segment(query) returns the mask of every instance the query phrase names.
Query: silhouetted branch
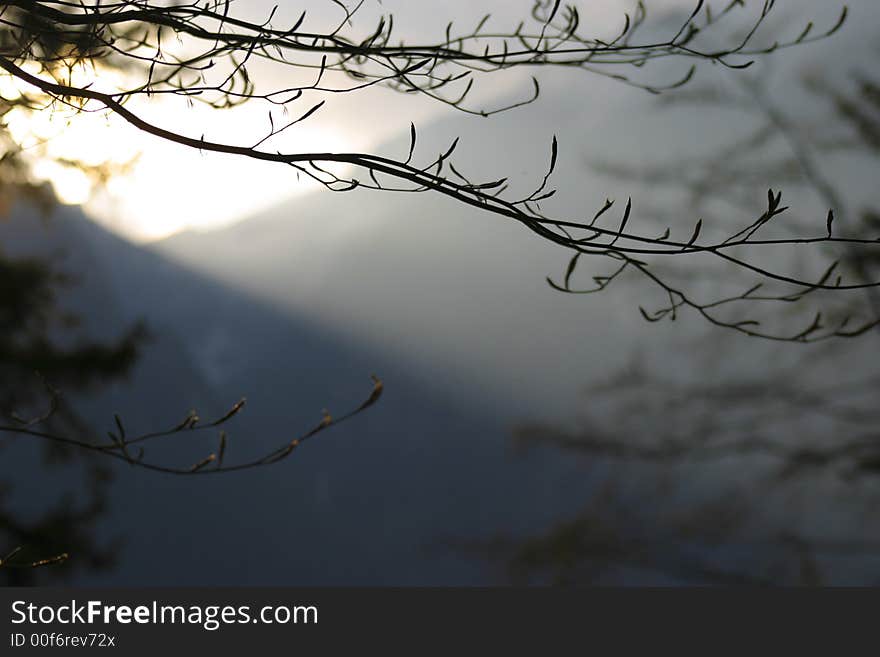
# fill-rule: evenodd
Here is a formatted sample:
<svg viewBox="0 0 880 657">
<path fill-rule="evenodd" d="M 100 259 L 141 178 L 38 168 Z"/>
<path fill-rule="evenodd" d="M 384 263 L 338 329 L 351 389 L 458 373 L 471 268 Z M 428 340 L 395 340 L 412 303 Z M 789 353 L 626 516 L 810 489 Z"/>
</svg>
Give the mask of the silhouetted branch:
<svg viewBox="0 0 880 657">
<path fill-rule="evenodd" d="M 223 425 L 239 413 L 246 403 L 243 399 L 236 403 L 222 416 L 206 423 L 194 412 L 190 412 L 182 422 L 167 430 L 129 436 L 120 417 L 114 415 L 115 431 L 107 431 L 109 442 L 89 441 L 78 437 L 32 428 L 34 424 L 22 422 L 0 427 L 0 433 L 24 435 L 95 453 L 152 471 L 181 475 L 219 473 L 243 470 L 278 463 L 291 455 L 296 448 L 320 433 L 344 422 L 361 413 L 378 401 L 383 391 L 383 383 L 374 375 L 372 392 L 357 408 L 335 417 L 325 410 L 321 421 L 312 429 L 284 442 L 280 446 L 257 458 L 229 464 L 224 462 L 228 437 L 224 430 L 218 431 L 218 448 L 189 467 L 169 466 L 147 460 L 143 443 L 165 438 L 214 430 Z M 58 406 L 53 400 L 53 408 Z"/>
<path fill-rule="evenodd" d="M 5 557 L 0 558 L 0 568 L 35 568 L 62 563 L 70 557 L 67 553 L 62 553 L 55 556 L 34 561 L 20 561 L 16 560 L 17 555 L 21 552 L 22 548 L 18 547 L 9 552 Z"/>
<path fill-rule="evenodd" d="M 830 269 L 811 278 L 792 274 L 782 265 L 764 265 L 758 252 L 788 247 L 804 250 L 835 243 L 878 249 L 878 238 L 839 237 L 832 232 L 833 207 L 818 234 L 787 239 L 760 239 L 757 233 L 784 211 L 780 192 L 769 191 L 767 210 L 744 229 L 711 241 L 703 237 L 703 219 L 696 220 L 688 238 L 672 238 L 670 228 L 661 237 L 627 228 L 633 206 L 629 201 L 616 229 L 598 221 L 611 206 L 610 200 L 591 221 L 581 217 L 555 217 L 543 213 L 539 204 L 557 193 L 548 187 L 560 147 L 554 136 L 549 167 L 538 186 L 527 196 L 507 197 L 507 177 L 475 182 L 463 176 L 452 160 L 457 141 L 444 154 L 420 166 L 413 163 L 417 131 L 412 125 L 410 150 L 405 161 L 366 153 L 289 153 L 267 148 L 268 140 L 320 112 L 323 99 L 292 120 L 277 124 L 269 112 L 269 131 L 251 147 L 193 137 L 148 121 L 125 103 L 134 96 L 168 94 L 198 99 L 219 108 L 254 99 L 285 107 L 309 94 L 353 91 L 375 84 L 386 84 L 397 90 L 425 94 L 456 109 L 487 115 L 510 107 L 478 111 L 465 105 L 476 73 L 487 74 L 515 67 L 564 67 L 602 74 L 655 91 L 677 87 L 690 80 L 692 69 L 679 81 L 664 87 L 639 83 L 610 70 L 620 65 L 640 67 L 657 58 L 679 58 L 711 61 L 732 68 L 746 68 L 751 57 L 832 35 L 845 23 L 846 9 L 830 28 L 814 35 L 812 23 L 792 39 L 761 47 L 755 37 L 776 4 L 767 0 L 741 40 L 728 48 L 707 50 L 698 46 L 701 34 L 723 22 L 745 3 L 735 0 L 718 13 L 702 0 L 669 40 L 638 41 L 648 13 L 640 1 L 633 16 L 625 15 L 622 31 L 610 41 L 582 36 L 578 8 L 555 1 L 534 3 L 530 29 L 525 22 L 512 31 L 488 30 L 489 16 L 474 29 L 456 33 L 450 24 L 443 40 L 425 45 L 392 45 L 393 18 L 384 16 L 367 38 L 358 40 L 342 33 L 360 7 L 336 3 L 345 15 L 336 28 L 320 33 L 304 30 L 305 13 L 289 29 L 239 20 L 230 13 L 231 2 L 164 6 L 141 2 L 79 4 L 57 1 L 17 0 L 0 15 L 7 32 L 0 46 L 0 69 L 39 91 L 43 101 L 27 100 L 34 108 L 69 107 L 76 111 L 109 110 L 142 131 L 186 147 L 286 165 L 337 192 L 360 188 L 398 192 L 435 192 L 486 213 L 516 220 L 541 238 L 574 251 L 564 284 L 550 283 L 568 294 L 602 291 L 625 273 L 634 273 L 661 292 L 669 303 L 641 311 L 646 320 L 674 319 L 688 309 L 713 324 L 755 337 L 801 342 L 860 335 L 880 321 L 880 316 L 849 316 L 831 321 L 819 312 L 797 329 L 765 328 L 755 317 L 730 316 L 729 310 L 747 305 L 798 302 L 820 291 L 838 293 L 878 286 L 880 280 L 849 282 Z M 671 283 L 655 265 L 671 256 L 709 256 L 755 276 L 755 282 L 734 295 L 703 302 L 691 289 Z M 314 74 L 306 85 L 259 92 L 246 67 L 255 58 Z M 98 83 L 78 84 L 73 73 L 99 66 L 138 65 L 139 83 L 112 91 L 100 91 Z M 612 274 L 594 278 L 595 287 L 581 290 L 569 284 L 582 255 L 614 260 Z M 358 82 L 353 87 L 332 86 L 326 79 L 331 72 L 341 72 Z M 178 53 L 164 45 L 161 35 L 170 31 L 184 42 Z M 338 173 L 339 164 L 365 173 L 366 179 Z M 765 283 L 781 283 L 788 289 L 771 293 L 760 287 Z M 541 89 L 535 79 L 533 95 L 522 102 L 534 101 Z"/>
<path fill-rule="evenodd" d="M 732 68 L 749 67 L 752 57 L 830 36 L 838 30 L 846 19 L 845 7 L 837 23 L 815 35 L 811 25 L 798 35 L 767 47 L 756 43 L 756 32 L 774 9 L 775 0 L 766 0 L 741 40 L 729 47 L 708 49 L 698 45 L 702 34 L 729 23 L 729 16 L 746 5 L 739 0 L 731 1 L 721 12 L 713 12 L 709 3 L 700 0 L 676 32 L 666 39 L 641 41 L 639 37 L 648 18 L 644 2 L 638 1 L 634 14 L 623 14 L 621 31 L 608 40 L 582 35 L 578 6 L 551 0 L 535 1 L 530 16 L 513 29 L 488 28 L 492 15 L 487 15 L 473 28 L 456 29 L 450 22 L 443 39 L 421 44 L 394 43 L 394 16 L 382 16 L 363 39 L 343 33 L 364 4 L 360 2 L 350 8 L 341 2 L 332 3 L 345 14 L 335 27 L 317 32 L 305 29 L 306 11 L 290 27 L 273 27 L 274 10 L 263 24 L 239 19 L 231 13 L 230 0 L 169 5 L 146 2 L 76 3 L 57 1 L 15 0 L 7 3 L 0 18 L 11 34 L 3 50 L 48 67 L 97 60 L 142 62 L 149 69 L 146 81 L 120 91 L 120 97 L 169 93 L 191 96 L 220 108 L 255 98 L 283 105 L 307 91 L 349 91 L 384 83 L 399 91 L 418 92 L 458 109 L 485 116 L 520 104 L 488 110 L 468 108 L 464 103 L 474 85 L 474 74 L 488 74 L 516 67 L 568 67 L 596 73 L 655 92 L 683 85 L 694 72 L 690 67 L 682 78 L 667 85 L 648 84 L 602 69 L 624 65 L 640 68 L 652 60 L 667 58 L 707 60 Z M 312 83 L 259 93 L 248 73 L 250 60 L 261 60 L 316 74 Z M 324 83 L 328 72 L 343 72 L 356 83 L 344 88 Z M 176 51 L 163 43 L 162 34 L 173 33 L 184 47 Z M 205 73 L 219 71 L 217 82 L 207 82 Z"/>
</svg>

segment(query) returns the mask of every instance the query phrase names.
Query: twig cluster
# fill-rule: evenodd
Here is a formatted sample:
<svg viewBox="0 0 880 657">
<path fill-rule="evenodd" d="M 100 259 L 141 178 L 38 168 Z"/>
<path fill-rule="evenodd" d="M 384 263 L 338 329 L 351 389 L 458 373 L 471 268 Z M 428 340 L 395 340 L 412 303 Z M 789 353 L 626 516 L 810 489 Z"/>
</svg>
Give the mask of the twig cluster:
<svg viewBox="0 0 880 657">
<path fill-rule="evenodd" d="M 69 557 L 68 553 L 63 553 L 47 558 L 33 561 L 29 560 L 23 561 L 18 560 L 17 557 L 22 550 L 22 547 L 16 547 L 2 558 L 0 558 L 0 568 L 37 568 L 64 563 Z"/>
<path fill-rule="evenodd" d="M 683 85 L 695 72 L 692 65 L 680 79 L 666 85 L 647 84 L 606 69 L 623 65 L 641 68 L 653 59 L 670 58 L 708 60 L 730 68 L 746 68 L 755 56 L 820 39 L 835 33 L 847 18 L 845 8 L 836 24 L 816 35 L 811 22 L 795 37 L 768 46 L 757 43 L 757 31 L 774 9 L 775 0 L 767 0 L 742 37 L 727 48 L 700 48 L 699 35 L 729 22 L 730 15 L 747 4 L 742 0 L 732 0 L 721 11 L 713 11 L 709 2 L 701 1 L 668 39 L 640 39 L 648 14 L 641 0 L 632 14 L 626 13 L 619 33 L 605 40 L 583 34 L 578 6 L 555 0 L 536 0 L 529 17 L 511 29 L 492 29 L 489 13 L 474 26 L 458 30 L 450 21 L 441 40 L 419 44 L 397 43 L 393 16 L 382 16 L 363 39 L 351 35 L 354 17 L 363 8 L 364 0 L 349 4 L 328 0 L 342 12 L 337 24 L 318 31 L 306 29 L 307 15 L 305 11 L 290 26 L 273 26 L 277 5 L 262 23 L 243 20 L 231 13 L 231 0 L 216 0 L 168 5 L 136 0 L 112 2 L 69 2 L 62 0 L 14 0 L 4 3 L 0 23 L 7 28 L 0 50 L 6 58 L 36 62 L 59 81 L 77 65 L 104 61 L 113 67 L 138 62 L 146 68 L 146 78 L 115 95 L 118 101 L 134 95 L 180 94 L 223 108 L 258 97 L 279 106 L 300 98 L 305 91 L 346 92 L 381 83 L 402 91 L 420 93 L 464 111 L 488 115 L 529 101 L 493 109 L 470 108 L 466 102 L 476 76 L 517 67 L 570 66 L 657 92 Z M 259 92 L 247 68 L 257 59 L 314 73 L 314 80 L 304 85 Z M 324 78 L 327 72 L 342 72 L 355 82 L 345 86 L 334 85 Z M 209 80 L 209 72 L 223 69 L 217 80 Z M 532 101 L 540 91 L 535 77 Z"/>
<path fill-rule="evenodd" d="M 237 471 L 275 464 L 287 458 L 300 446 L 320 433 L 340 424 L 364 411 L 378 401 L 383 391 L 383 382 L 373 375 L 373 387 L 369 396 L 355 409 L 335 417 L 325 410 L 321 421 L 310 430 L 284 442 L 276 448 L 254 459 L 232 462 L 227 461 L 228 434 L 221 427 L 241 412 L 245 405 L 244 399 L 237 402 L 221 417 L 204 423 L 196 412 L 192 411 L 179 423 L 170 429 L 133 435 L 129 434 L 122 420 L 118 415 L 114 415 L 114 430 L 108 431 L 106 441 L 94 441 L 58 432 L 41 429 L 40 425 L 50 419 L 58 407 L 58 392 L 49 387 L 51 401 L 49 410 L 37 417 L 27 420 L 14 413 L 9 415 L 10 424 L 0 426 L 0 434 L 5 433 L 36 437 L 53 443 L 74 447 L 127 463 L 132 466 L 162 473 L 180 475 L 209 474 Z M 184 436 L 208 431 L 217 431 L 217 448 L 190 466 L 183 467 L 156 462 L 146 458 L 145 443 L 176 436 Z"/>
</svg>

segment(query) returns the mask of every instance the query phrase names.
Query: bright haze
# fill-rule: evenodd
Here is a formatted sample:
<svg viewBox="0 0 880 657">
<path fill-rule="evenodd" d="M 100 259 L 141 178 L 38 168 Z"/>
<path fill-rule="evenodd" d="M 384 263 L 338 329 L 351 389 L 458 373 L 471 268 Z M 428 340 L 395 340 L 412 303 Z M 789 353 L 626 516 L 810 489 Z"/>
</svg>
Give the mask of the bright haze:
<svg viewBox="0 0 880 657">
<path fill-rule="evenodd" d="M 288 198 L 314 190 L 314 182 L 298 180 L 286 167 L 191 151 L 141 133 L 117 117 L 100 113 L 76 119 L 71 129 L 61 120 L 27 127 L 53 139 L 52 152 L 61 155 L 124 162 L 138 158 L 127 174 L 114 177 L 106 188 L 92 198 L 89 182 L 77 171 L 44 165 L 36 172 L 53 181 L 63 202 L 86 205 L 91 215 L 115 231 L 137 241 L 159 239 L 186 228 L 206 229 L 228 224 Z M 418 94 L 395 94 L 380 88 L 332 96 L 322 110 L 300 126 L 264 145 L 287 152 L 366 151 L 407 130 L 411 120 L 421 127 L 445 115 L 449 109 Z M 487 12 L 493 16 L 489 24 L 510 29 L 528 15 L 532 2 L 450 2 L 436 3 L 378 2 L 370 0 L 360 9 L 353 23 L 353 34 L 368 34 L 382 14 L 394 14 L 396 33 L 410 43 L 441 40 L 447 22 L 473 27 Z M 264 136 L 269 127 L 266 105 L 254 103 L 220 113 L 179 98 L 152 99 L 130 105 L 158 125 L 170 126 L 181 134 L 248 146 Z M 473 93 L 474 104 L 491 105 L 505 97 L 526 96 L 531 92 L 530 72 L 517 70 L 480 80 Z M 280 3 L 272 19 L 275 26 L 294 22 L 304 8 L 308 14 L 303 28 L 318 31 L 339 23 L 342 12 L 331 3 L 315 0 L 303 3 Z M 596 35 L 610 35 L 623 24 L 624 4 L 606 0 L 583 7 L 583 21 Z M 282 88 L 290 83 L 303 81 L 303 74 L 256 61 L 249 69 L 259 89 Z M 261 23 L 271 13 L 274 3 L 261 0 L 237 0 L 234 5 L 237 14 Z M 292 116 L 309 108 L 319 97 L 308 94 L 288 107 Z M 683 0 L 663 0 L 651 3 L 652 11 L 689 4 Z M 352 81 L 330 77 L 342 86 Z M 598 102 L 589 112 L 602 112 Z"/>
</svg>

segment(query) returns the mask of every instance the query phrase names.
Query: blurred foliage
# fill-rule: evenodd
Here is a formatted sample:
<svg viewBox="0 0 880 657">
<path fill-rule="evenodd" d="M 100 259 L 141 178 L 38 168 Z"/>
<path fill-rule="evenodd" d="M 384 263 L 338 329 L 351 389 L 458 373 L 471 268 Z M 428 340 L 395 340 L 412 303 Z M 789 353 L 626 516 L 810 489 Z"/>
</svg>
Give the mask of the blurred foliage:
<svg viewBox="0 0 880 657">
<path fill-rule="evenodd" d="M 63 290 L 76 282 L 58 270 L 51 259 L 7 256 L 0 251 L 0 415 L 4 424 L 60 431 L 87 439 L 91 430 L 55 387 L 80 392 L 97 389 L 128 374 L 136 362 L 146 334 L 143 324 L 134 326 L 112 343 L 73 338 L 79 318 L 62 307 Z M 49 572 L 54 580 L 77 568 L 107 568 L 112 562 L 112 547 L 98 544 L 94 529 L 106 507 L 111 471 L 92 455 L 55 443 L 39 441 L 41 460 L 48 476 L 44 478 L 35 471 L 28 476 L 35 498 L 44 503 L 46 491 L 52 491 L 56 482 L 73 476 L 80 481 L 75 491 L 61 492 L 52 504 L 24 511 L 13 501 L 16 493 L 27 495 L 27 490 L 16 490 L 10 479 L 0 483 L 0 558 L 5 558 L 0 571 L 0 580 L 17 585 L 33 584 Z M 26 168 L 14 156 L 0 159 L 0 198 L 7 213 L 18 203 L 34 203 L 49 216 L 54 200 L 50 187 L 28 181 Z M 8 460 L 14 442 L 38 442 L 35 436 L 0 433 L 0 450 Z M 69 553 L 76 557 L 48 568 L 32 568 L 33 562 L 52 561 Z"/>
<path fill-rule="evenodd" d="M 61 309 L 57 296 L 70 281 L 55 270 L 52 262 L 35 258 L 13 258 L 0 255 L 0 411 L 5 423 L 23 427 L 39 425 L 41 430 L 56 430 L 87 438 L 91 430 L 54 387 L 82 392 L 99 388 L 128 374 L 135 363 L 146 334 L 142 325 L 136 325 L 114 343 L 83 341 L 63 345 L 76 325 L 76 317 Z M 62 576 L 71 568 L 99 568 L 108 566 L 113 560 L 107 548 L 96 543 L 93 529 L 106 508 L 110 469 L 93 456 L 55 443 L 39 441 L 43 464 L 49 476 L 44 479 L 35 472 L 29 475 L 33 487 L 41 480 L 39 500 L 58 478 L 74 473 L 81 481 L 76 492 L 64 492 L 58 500 L 35 514 L 32 510 L 24 512 L 8 501 L 14 490 L 9 482 L 0 485 L 0 544 L 9 549 L 22 548 L 0 572 L 0 578 L 11 584 L 32 584 L 39 573 L 26 565 L 65 553 L 73 554 L 76 558 L 52 568 L 52 577 Z M 34 436 L 1 433 L 0 448 L 8 451 L 12 442 L 38 441 Z"/>
<path fill-rule="evenodd" d="M 78 327 L 78 317 L 63 307 L 64 291 L 76 282 L 47 257 L 11 257 L 0 248 L 0 414 L 5 424 L 59 431 L 87 438 L 91 430 L 57 390 L 90 391 L 127 376 L 136 362 L 146 334 L 143 324 L 134 326 L 114 342 L 71 339 Z M 73 491 L 59 492 L 54 502 L 24 512 L 13 500 L 18 492 L 9 481 L 0 483 L 0 555 L 7 558 L 0 568 L 0 580 L 16 585 L 33 584 L 49 572 L 54 580 L 78 568 L 105 568 L 112 564 L 112 546 L 98 545 L 94 528 L 106 509 L 111 470 L 94 456 L 53 442 L 38 442 L 46 477 L 31 473 L 31 485 L 40 487 L 40 501 L 59 478 L 80 481 Z M 48 222 L 58 201 L 51 184 L 34 176 L 34 163 L 50 155 L 37 137 L 24 143 L 11 132 L 8 120 L 15 111 L 29 116 L 47 110 L 48 100 L 42 95 L 9 89 L 0 94 L 0 222 L 22 204 L 35 205 Z M 65 28 L 18 8 L 10 8 L 15 27 L 8 20 L 0 29 L 0 52 L 28 50 L 40 59 L 43 69 L 59 80 L 70 74 L 72 67 L 91 61 L 98 52 L 98 44 L 91 28 Z M 57 164 L 82 171 L 95 183 L 107 182 L 115 165 L 55 158 Z M 15 443 L 39 441 L 35 436 L 0 433 L 0 450 L 9 452 Z M 36 562 L 69 554 L 76 556 L 47 568 L 30 567 Z M 118 58 L 104 57 L 101 65 L 108 69 L 131 65 Z"/>
<path fill-rule="evenodd" d="M 880 472 L 880 383 L 874 355 L 878 337 L 876 328 L 862 341 L 820 346 L 782 367 L 768 360 L 750 373 L 733 374 L 718 364 L 745 347 L 712 339 L 703 351 L 690 339 L 687 354 L 669 354 L 697 374 L 655 370 L 638 359 L 608 381 L 587 388 L 584 413 L 567 424 L 530 423 L 517 427 L 514 443 L 520 450 L 549 445 L 583 458 L 591 476 L 603 482 L 578 514 L 531 536 L 499 536 L 468 549 L 502 565 L 511 582 L 578 585 L 610 582 L 742 585 L 819 585 L 843 582 L 878 585 L 880 534 L 877 530 L 877 476 Z M 880 171 L 880 87 L 865 75 L 844 82 L 813 76 L 803 84 L 829 110 L 818 128 L 776 108 L 756 80 L 740 86 L 743 95 L 719 88 L 696 88 L 662 103 L 745 108 L 760 119 L 752 134 L 704 159 L 699 156 L 660 168 L 604 165 L 606 172 L 686 192 L 690 208 L 709 213 L 712 202 L 745 203 L 752 179 L 773 171 L 816 193 L 841 210 L 841 231 L 862 236 L 880 228 L 878 206 L 848 208 L 823 156 L 840 153 L 869 158 L 869 166 Z M 866 281 L 875 275 L 880 262 L 874 252 L 852 246 L 837 256 Z M 751 171 L 745 180 L 735 172 Z"/>
</svg>

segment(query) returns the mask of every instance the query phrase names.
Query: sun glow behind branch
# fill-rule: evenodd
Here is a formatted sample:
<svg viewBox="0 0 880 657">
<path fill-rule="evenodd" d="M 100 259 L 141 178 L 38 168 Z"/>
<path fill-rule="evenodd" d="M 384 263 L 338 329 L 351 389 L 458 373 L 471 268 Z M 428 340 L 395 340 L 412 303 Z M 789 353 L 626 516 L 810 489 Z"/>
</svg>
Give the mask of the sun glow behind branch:
<svg viewBox="0 0 880 657">
<path fill-rule="evenodd" d="M 137 239 L 157 239 L 187 227 L 212 227 L 231 222 L 289 197 L 316 188 L 308 181 L 300 181 L 290 168 L 244 162 L 237 158 L 188 150 L 144 134 L 87 100 L 86 112 L 75 115 L 75 110 L 58 103 L 53 112 L 11 112 L 6 118 L 15 139 L 27 146 L 37 180 L 50 180 L 62 202 L 84 204 L 92 214 L 115 229 Z M 308 122 L 260 146 L 264 149 L 291 152 L 366 151 L 408 127 L 410 122 L 433 118 L 444 109 L 437 106 L 427 107 L 423 99 L 367 90 L 350 103 L 338 96 Z M 251 145 L 266 134 L 267 106 L 254 102 L 230 110 L 212 110 L 186 98 L 167 96 L 149 98 L 137 96 L 126 101 L 128 108 L 154 124 L 195 139 L 214 140 L 229 144 Z M 110 92 L 137 87 L 139 82 L 125 79 L 123 71 L 96 69 L 93 63 L 75 65 L 69 73 L 70 85 Z M 400 5 L 399 13 L 415 22 L 406 36 L 423 32 L 436 36 L 437 20 L 451 12 L 459 20 L 478 7 L 461 5 L 415 13 Z M 511 88 L 530 88 L 528 77 L 514 74 L 483 85 L 487 97 L 499 96 Z M 590 9 L 595 28 L 619 21 L 622 9 L 605 0 Z M 500 23 L 508 23 L 520 17 L 525 7 L 490 1 L 480 12 L 491 9 Z M 268 69 L 262 70 L 258 61 L 253 69 L 267 84 L 288 84 L 292 81 Z M 291 115 L 298 113 L 325 96 L 310 93 L 290 106 Z M 99 174 L 74 165 L 78 160 L 94 167 L 105 164 L 114 171 Z M 260 1 L 243 4 L 243 8 L 257 12 Z M 363 25 L 373 25 L 372 16 L 366 16 Z M 149 58 L 153 51 L 137 52 Z M 95 195 L 98 183 L 105 183 Z M 279 109 L 275 121 L 282 119 Z"/>
<path fill-rule="evenodd" d="M 187 228 L 210 228 L 224 225 L 292 196 L 314 190 L 316 185 L 307 180 L 299 180 L 292 169 L 211 153 L 202 153 L 154 138 L 118 121 L 117 129 L 125 144 L 139 152 L 138 160 L 126 175 L 115 176 L 86 203 L 86 209 L 102 223 L 137 240 L 159 239 Z M 150 108 L 151 120 L 160 125 L 187 126 L 181 131 L 197 136 L 222 135 L 225 142 L 246 144 L 254 142 L 253 125 L 265 123 L 265 113 L 246 107 L 225 111 L 222 116 L 205 108 L 187 108 L 183 114 L 170 103 L 168 107 Z M 296 138 L 297 148 L 304 150 L 345 150 L 351 147 L 341 136 L 325 128 L 310 127 Z"/>
<path fill-rule="evenodd" d="M 2 119 L 13 140 L 21 147 L 21 156 L 29 163 L 34 182 L 50 182 L 61 204 L 83 205 L 91 215 L 114 230 L 138 241 L 158 239 L 188 227 L 214 227 L 227 223 L 296 194 L 313 190 L 315 185 L 299 180 L 292 170 L 187 150 L 143 133 L 106 109 L 90 101 L 80 109 L 55 101 L 49 110 L 32 110 L 16 105 Z M 222 135 L 225 141 L 248 144 L 259 138 L 266 122 L 266 110 L 255 105 L 219 111 L 173 98 L 132 99 L 128 106 L 157 124 L 196 136 Z M 269 145 L 304 150 L 346 150 L 363 144 L 349 144 L 341 135 L 315 123 Z M 99 76 L 91 67 L 75 66 L 70 71 L 70 84 L 86 87 L 99 81 L 104 89 L 120 89 L 128 86 L 123 76 L 115 71 L 101 71 Z M 8 75 L 0 75 L 0 96 L 12 104 L 35 89 Z M 39 67 L 33 65 L 30 72 L 39 76 Z"/>
</svg>

